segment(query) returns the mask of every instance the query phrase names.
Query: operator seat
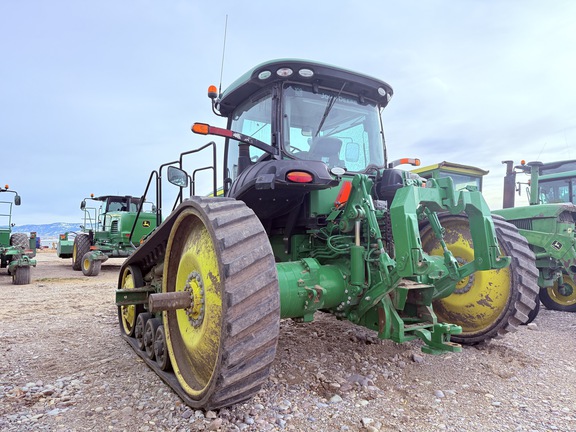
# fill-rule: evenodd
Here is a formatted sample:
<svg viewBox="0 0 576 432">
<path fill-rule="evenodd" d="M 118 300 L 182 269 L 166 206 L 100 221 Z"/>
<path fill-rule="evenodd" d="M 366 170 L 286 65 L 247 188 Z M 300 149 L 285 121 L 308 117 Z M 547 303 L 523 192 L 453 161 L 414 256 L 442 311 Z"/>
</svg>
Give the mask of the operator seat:
<svg viewBox="0 0 576 432">
<path fill-rule="evenodd" d="M 316 137 L 312 143 L 307 158 L 311 160 L 319 160 L 325 162 L 331 168 L 337 166 L 345 168 L 345 163 L 339 157 L 342 145 L 342 141 L 340 139 L 333 137 Z"/>
</svg>

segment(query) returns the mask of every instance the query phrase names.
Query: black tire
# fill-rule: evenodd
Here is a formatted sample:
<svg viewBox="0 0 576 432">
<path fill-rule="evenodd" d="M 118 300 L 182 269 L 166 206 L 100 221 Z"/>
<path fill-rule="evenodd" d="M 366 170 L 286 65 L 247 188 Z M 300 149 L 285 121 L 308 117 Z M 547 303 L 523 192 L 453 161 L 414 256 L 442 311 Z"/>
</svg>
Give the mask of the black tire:
<svg viewBox="0 0 576 432">
<path fill-rule="evenodd" d="M 82 261 L 81 267 L 82 271 L 85 276 L 97 276 L 100 271 L 102 262 L 99 260 L 90 260 L 89 257 L 90 252 L 84 254 Z"/>
<path fill-rule="evenodd" d="M 15 233 L 11 235 L 10 240 L 10 245 L 12 246 L 19 247 L 25 250 L 25 249 L 29 249 L 30 247 L 28 236 L 24 233 Z"/>
<path fill-rule="evenodd" d="M 523 324 L 527 324 L 526 325 L 534 321 L 534 320 L 537 316 L 540 310 L 540 305 L 541 303 L 539 297 L 537 297 L 535 301 L 536 305 L 535 308 L 531 311 L 530 312 L 528 316 L 528 320 Z"/>
<path fill-rule="evenodd" d="M 180 206 L 169 236 L 164 265 L 164 290 L 171 292 L 185 289 L 190 291 L 196 305 L 184 311 L 168 311 L 164 313 L 164 326 L 171 363 L 181 388 L 189 397 L 188 403 L 194 407 L 210 409 L 231 405 L 249 398 L 259 390 L 267 378 L 275 355 L 279 332 L 280 310 L 278 279 L 273 252 L 267 235 L 258 218 L 243 202 L 227 198 L 202 198 L 194 197 Z"/>
<path fill-rule="evenodd" d="M 12 280 L 14 285 L 26 285 L 30 283 L 31 279 L 31 272 L 30 267 L 16 267 L 12 275 Z"/>
<path fill-rule="evenodd" d="M 553 286 L 548 288 L 541 288 L 539 296 L 542 303 L 547 309 L 568 312 L 576 312 L 576 282 L 568 275 L 564 273 L 562 283 L 555 282 Z"/>
<path fill-rule="evenodd" d="M 505 221 L 502 217 L 493 215 L 496 235 L 502 254 L 511 257 L 511 265 L 504 269 L 477 272 L 459 283 L 454 293 L 447 297 L 433 302 L 433 307 L 439 321 L 456 324 L 464 328 L 461 334 L 451 336 L 452 341 L 463 344 L 476 344 L 492 338 L 502 336 L 511 331 L 516 331 L 519 325 L 528 322 L 530 313 L 534 311 L 537 306 L 534 300 L 538 292 L 538 271 L 535 264 L 535 257 L 524 237 L 519 234 L 515 226 Z M 460 242 L 469 242 L 465 249 L 474 251 L 466 215 L 458 215 L 440 214 L 440 222 L 447 232 L 445 239 L 448 247 L 459 261 L 466 262 L 472 258 L 458 255 Z M 421 229 L 423 248 L 427 253 L 437 248 L 438 242 L 433 234 L 429 225 Z"/>
<path fill-rule="evenodd" d="M 82 268 L 82 264 L 84 256 L 90 249 L 91 243 L 88 234 L 77 234 L 74 240 L 73 247 L 73 254 L 72 258 L 73 264 L 73 270 L 80 271 Z"/>
</svg>

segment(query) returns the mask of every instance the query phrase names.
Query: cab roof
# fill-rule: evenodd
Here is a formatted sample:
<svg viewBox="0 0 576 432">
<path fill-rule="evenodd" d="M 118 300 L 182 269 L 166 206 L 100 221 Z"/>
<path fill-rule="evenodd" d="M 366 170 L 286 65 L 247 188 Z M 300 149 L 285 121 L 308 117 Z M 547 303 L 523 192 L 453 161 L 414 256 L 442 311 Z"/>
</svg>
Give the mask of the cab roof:
<svg viewBox="0 0 576 432">
<path fill-rule="evenodd" d="M 423 174 L 437 170 L 448 171 L 457 173 L 474 175 L 478 176 L 482 176 L 487 175 L 489 171 L 481 169 L 477 167 L 444 161 L 439 163 L 419 168 L 412 170 L 412 172 L 422 175 Z"/>
<path fill-rule="evenodd" d="M 230 85 L 221 95 L 218 108 L 222 115 L 227 115 L 259 89 L 269 86 L 273 83 L 282 81 L 306 83 L 328 88 L 339 89 L 346 83 L 343 92 L 357 94 L 361 96 L 378 102 L 382 107 L 386 106 L 393 94 L 393 90 L 390 85 L 383 81 L 369 76 L 327 64 L 301 59 L 278 59 L 262 63 L 249 70 Z M 279 75 L 278 71 L 284 70 L 289 69 L 293 72 L 288 75 Z"/>
</svg>

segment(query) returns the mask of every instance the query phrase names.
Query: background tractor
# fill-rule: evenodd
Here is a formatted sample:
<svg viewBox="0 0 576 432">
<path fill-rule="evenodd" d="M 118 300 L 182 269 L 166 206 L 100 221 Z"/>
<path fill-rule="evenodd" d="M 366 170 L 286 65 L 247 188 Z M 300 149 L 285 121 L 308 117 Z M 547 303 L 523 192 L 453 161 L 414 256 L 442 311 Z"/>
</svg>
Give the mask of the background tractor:
<svg viewBox="0 0 576 432">
<path fill-rule="evenodd" d="M 110 257 L 128 257 L 139 245 L 141 240 L 157 226 L 155 209 L 144 211 L 141 207 L 142 199 L 129 196 L 106 195 L 97 197 L 92 196 L 83 200 L 80 207 L 84 213 L 83 222 L 81 226 L 82 232 L 61 234 L 58 242 L 57 253 L 60 258 L 72 258 L 72 269 L 82 271 L 85 276 L 97 276 L 101 268 L 101 264 Z M 87 201 L 94 204 L 88 208 Z"/>
<path fill-rule="evenodd" d="M 215 142 L 208 143 L 155 170 L 148 181 L 162 190 L 163 168 L 167 166 L 168 181 L 180 187 L 173 211 L 124 263 L 120 273 L 116 298 L 122 336 L 134 349 L 190 406 L 208 408 L 227 406 L 251 397 L 266 379 L 275 356 L 281 318 L 309 322 L 321 311 L 376 331 L 379 337 L 400 343 L 420 339 L 424 353 L 460 352 L 461 347 L 454 339 L 475 342 L 505 333 L 527 318 L 535 295 L 528 284 L 490 284 L 475 292 L 475 306 L 457 304 L 448 322 L 439 319 L 431 303 L 452 296 L 456 288 L 480 272 L 509 272 L 510 257 L 499 250 L 489 209 L 479 191 L 472 190 L 455 191 L 451 178 L 423 182 L 418 175 L 388 167 L 380 113 L 392 97 L 392 88 L 382 80 L 317 62 L 289 59 L 269 61 L 251 69 L 220 94 L 213 85 L 208 91 L 214 113 L 228 120 L 226 129 L 196 122 L 192 132 L 225 138 L 221 189 L 214 174 L 211 196 L 199 197 L 194 190 L 196 173 L 207 168 L 216 173 Z M 199 164 L 202 150 L 212 151 L 212 164 L 184 171 L 184 156 L 194 152 L 194 163 Z M 446 212 L 463 219 L 446 230 L 438 220 L 438 212 Z M 459 259 L 449 251 L 452 243 L 465 244 L 467 259 Z M 427 244 L 440 246 L 440 254 L 428 254 L 423 247 Z M 514 252 L 513 242 L 524 238 L 510 236 L 510 256 Z M 473 331 L 462 331 L 471 322 Z"/>
<path fill-rule="evenodd" d="M 517 226 L 521 234 L 526 237 L 536 255 L 536 265 L 539 270 L 540 300 L 548 309 L 576 312 L 576 241 L 575 237 L 576 219 L 576 159 L 549 163 L 531 162 L 514 166 L 513 161 L 504 161 L 507 167 L 504 183 L 503 209 L 494 212 Z M 524 183 L 529 200 L 529 206 L 515 206 L 515 193 L 520 194 Z M 524 182 L 516 182 L 519 173 L 525 174 Z"/>
<path fill-rule="evenodd" d="M 19 206 L 21 203 L 21 198 L 16 191 L 10 190 L 8 184 L 0 188 L 0 193 L 14 193 L 14 200 L 6 201 L 0 201 L 0 267 L 5 268 L 12 277 L 13 284 L 18 285 L 30 284 L 31 275 L 30 266 L 36 266 L 36 260 L 32 259 L 36 253 L 36 232 L 30 233 L 30 237 L 24 233 L 12 233 L 12 204 Z"/>
<path fill-rule="evenodd" d="M 503 192 L 503 209 L 493 211 L 496 228 L 503 223 L 501 218 L 516 226 L 520 234 L 527 240 L 534 255 L 533 261 L 538 271 L 539 298 L 545 306 L 552 310 L 576 311 L 576 284 L 574 277 L 576 273 L 576 244 L 574 236 L 576 216 L 576 208 L 573 187 L 576 183 L 576 161 L 563 161 L 544 164 L 539 162 L 523 163 L 514 167 L 513 161 L 503 161 L 507 166 Z M 446 162 L 442 163 L 413 170 L 421 176 L 439 178 L 449 176 L 462 187 L 473 185 L 481 189 L 482 176 L 488 172 L 475 167 Z M 521 193 L 522 185 L 526 186 L 529 205 L 515 207 L 515 195 Z M 517 182 L 518 173 L 526 174 L 523 182 Z"/>
</svg>

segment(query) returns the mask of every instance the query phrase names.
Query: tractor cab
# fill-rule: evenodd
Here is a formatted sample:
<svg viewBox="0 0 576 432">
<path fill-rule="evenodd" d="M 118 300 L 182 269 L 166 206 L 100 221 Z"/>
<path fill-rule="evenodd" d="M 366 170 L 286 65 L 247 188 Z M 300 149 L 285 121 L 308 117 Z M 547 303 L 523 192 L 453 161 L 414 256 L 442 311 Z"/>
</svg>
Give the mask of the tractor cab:
<svg viewBox="0 0 576 432">
<path fill-rule="evenodd" d="M 322 161 L 330 171 L 335 168 L 352 172 L 364 172 L 371 167 L 385 167 L 384 139 L 381 127 L 380 112 L 388 103 L 393 93 L 391 87 L 383 81 L 331 66 L 299 60 L 278 60 L 259 65 L 241 77 L 219 98 L 213 98 L 215 108 L 228 119 L 228 129 L 245 135 L 266 145 L 260 147 L 251 145 L 245 153 L 242 148 L 242 141 L 230 137 L 226 145 L 225 164 L 225 187 L 233 182 L 247 167 L 261 160 Z"/>
<path fill-rule="evenodd" d="M 393 93 L 392 88 L 383 81 L 343 69 L 315 62 L 288 59 L 271 61 L 257 66 L 242 76 L 219 96 L 213 86 L 208 94 L 212 99 L 214 112 L 228 119 L 227 130 L 196 123 L 192 130 L 197 133 L 219 135 L 226 138 L 224 155 L 223 188 L 224 195 L 244 201 L 265 224 L 302 208 L 304 214 L 327 215 L 337 196 L 342 179 L 352 178 L 357 172 L 374 176 L 386 167 L 386 152 L 380 112 L 388 103 Z"/>
<path fill-rule="evenodd" d="M 539 166 L 538 191 L 539 202 L 543 204 L 554 203 L 569 203 L 576 204 L 576 160 L 568 160 L 558 162 L 546 163 Z"/>
</svg>

